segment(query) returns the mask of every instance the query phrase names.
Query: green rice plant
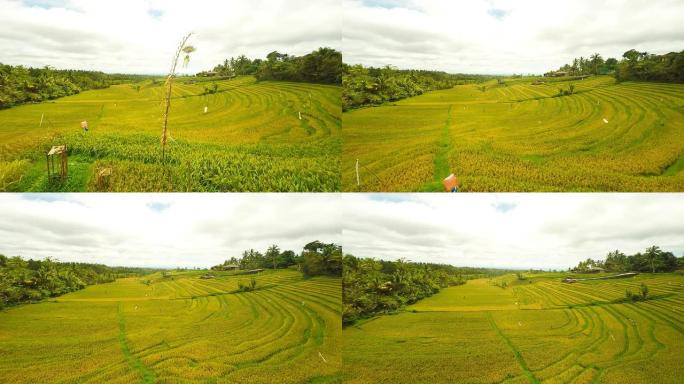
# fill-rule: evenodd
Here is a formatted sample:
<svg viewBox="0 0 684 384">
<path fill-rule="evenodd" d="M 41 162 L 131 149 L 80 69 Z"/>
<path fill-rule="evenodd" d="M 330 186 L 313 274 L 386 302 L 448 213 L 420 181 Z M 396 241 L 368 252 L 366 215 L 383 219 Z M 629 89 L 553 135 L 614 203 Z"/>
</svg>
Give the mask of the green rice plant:
<svg viewBox="0 0 684 384">
<path fill-rule="evenodd" d="M 461 181 L 461 191 L 684 191 L 684 120 L 681 107 L 684 103 L 684 84 L 617 82 L 609 76 L 595 76 L 581 81 L 564 81 L 535 85 L 533 78 L 509 79 L 506 87 L 492 86 L 482 93 L 479 85 L 458 85 L 451 89 L 434 91 L 388 105 L 343 112 L 342 186 L 345 191 L 438 191 L 442 189 L 440 181 L 453 172 Z M 559 86 L 565 96 L 556 98 Z M 357 160 L 359 165 L 359 185 L 357 185 Z"/>
<path fill-rule="evenodd" d="M 0 111 L 0 164 L 23 164 L 12 172 L 12 181 L 5 188 L 11 191 L 255 191 L 337 191 L 341 189 L 340 169 L 341 127 L 340 87 L 314 84 L 267 81 L 257 82 L 252 76 L 242 76 L 234 79 L 215 81 L 217 92 L 204 95 L 204 82 L 186 83 L 176 80 L 171 92 L 172 112 L 168 117 L 168 127 L 172 131 L 163 154 L 159 147 L 159 127 L 165 124 L 159 113 L 159 101 L 164 98 L 165 89 L 151 81 L 142 82 L 139 92 L 126 84 L 99 90 L 87 91 L 50 102 L 20 106 Z M 51 145 L 66 143 L 70 149 L 70 179 L 61 185 L 49 185 L 45 175 L 45 154 Z M 104 168 L 112 168 L 109 183 L 98 183 L 98 172 Z M 90 130 L 85 134 L 80 131 L 79 121 L 89 120 Z M 39 124 L 42 115 L 46 120 Z"/>
<path fill-rule="evenodd" d="M 29 161 L 25 159 L 15 160 L 4 162 L 0 161 L 0 192 L 8 191 L 12 189 L 14 184 L 15 185 L 21 181 L 22 176 L 27 170 L 29 166 Z"/>
<path fill-rule="evenodd" d="M 403 313 L 375 318 L 344 329 L 343 370 L 344 383 L 413 383 L 417 382 L 448 383 L 458 382 L 481 383 L 505 382 L 512 383 L 582 383 L 586 382 L 679 383 L 684 374 L 679 355 L 684 351 L 684 277 L 680 274 L 642 274 L 628 279 L 584 281 L 570 284 L 561 282 L 564 273 L 528 273 L 526 282 L 518 281 L 514 274 L 491 281 L 487 279 L 469 280 L 467 284 L 443 289 L 438 293 L 411 306 Z M 637 291 L 638 302 L 623 300 L 625 290 Z M 497 281 L 509 281 L 509 289 L 501 289 L 496 286 Z"/>
<path fill-rule="evenodd" d="M 234 383 L 238 382 L 275 383 L 339 382 L 341 363 L 341 283 L 339 278 L 325 277 L 305 278 L 295 270 L 262 271 L 246 282 L 232 272 L 213 271 L 213 279 L 201 279 L 205 272 L 197 271 L 158 273 L 140 278 L 120 279 L 113 283 L 97 285 L 38 304 L 20 306 L 0 311 L 0 350 L 4 351 L 0 364 L 0 379 L 4 382 L 21 383 L 42 382 L 116 383 L 147 382 L 168 383 L 193 382 Z M 239 293 L 240 283 L 250 288 Z"/>
</svg>

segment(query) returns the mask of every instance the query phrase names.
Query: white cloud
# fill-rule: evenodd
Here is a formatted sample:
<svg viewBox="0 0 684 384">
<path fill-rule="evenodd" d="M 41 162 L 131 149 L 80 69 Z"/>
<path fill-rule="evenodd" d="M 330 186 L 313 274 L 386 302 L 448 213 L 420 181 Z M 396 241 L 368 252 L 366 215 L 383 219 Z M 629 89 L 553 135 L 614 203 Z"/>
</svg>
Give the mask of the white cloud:
<svg viewBox="0 0 684 384">
<path fill-rule="evenodd" d="M 306 243 L 316 240 L 341 244 L 347 254 L 391 260 L 400 258 L 465 266 L 564 269 L 588 257 L 601 258 L 609 251 L 619 249 L 626 253 L 635 253 L 655 244 L 680 256 L 684 250 L 684 194 L 566 194 L 0 194 L 0 253 L 35 258 L 52 256 L 64 261 L 83 261 L 132 266 L 210 266 L 250 248 L 264 250 L 272 244 L 299 252 Z"/>
<path fill-rule="evenodd" d="M 34 66 L 49 65 L 60 68 L 91 69 L 127 73 L 163 73 L 167 71 L 174 51 L 182 36 L 191 31 L 195 34 L 190 42 L 198 48 L 185 72 L 192 73 L 211 68 L 226 58 L 243 54 L 255 58 L 263 58 L 273 50 L 300 55 L 324 46 L 341 49 L 341 6 L 338 0 L 305 1 L 301 0 L 195 0 L 190 2 L 177 0 L 129 0 L 107 1 L 81 0 L 0 0 L 0 63 Z"/>
<path fill-rule="evenodd" d="M 272 244 L 299 252 L 306 243 L 315 240 L 340 243 L 341 227 L 339 196 L 334 194 L 58 194 L 0 194 L 0 253 L 31 258 L 55 257 L 63 261 L 81 261 L 133 266 L 210 266 L 251 248 L 263 251 Z"/>
<path fill-rule="evenodd" d="M 684 248 L 684 194 L 566 194 L 412 194 L 368 195 L 346 194 L 342 197 L 344 215 L 343 242 L 344 251 L 355 256 L 394 260 L 399 258 L 464 266 L 559 269 L 569 267 L 586 258 L 603 258 L 610 250 L 619 249 L 629 254 L 644 250 L 648 246 L 657 245 L 681 257 Z"/>
<path fill-rule="evenodd" d="M 684 2 L 675 0 L 612 0 L 599 2 L 590 0 L 556 1 L 528 0 L 475 0 L 471 1 L 427 0 L 376 1 L 372 0 L 343 0 L 343 49 L 345 62 L 377 66 L 390 64 L 403 68 L 429 69 L 465 73 L 540 73 L 557 68 L 577 57 L 600 53 L 605 57 L 618 57 L 631 48 L 656 53 L 684 50 Z"/>
</svg>

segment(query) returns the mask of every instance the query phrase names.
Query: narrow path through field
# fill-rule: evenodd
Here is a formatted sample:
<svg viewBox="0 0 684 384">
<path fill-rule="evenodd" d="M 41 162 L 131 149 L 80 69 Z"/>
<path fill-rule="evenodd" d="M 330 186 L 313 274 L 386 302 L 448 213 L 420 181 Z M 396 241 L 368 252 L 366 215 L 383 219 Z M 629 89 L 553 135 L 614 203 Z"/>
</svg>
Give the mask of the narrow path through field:
<svg viewBox="0 0 684 384">
<path fill-rule="evenodd" d="M 513 353 L 521 368 L 527 376 L 530 382 L 535 384 L 539 384 L 539 381 L 529 369 L 526 363 L 520 353 L 515 347 L 512 343 L 501 331 L 496 324 L 491 314 L 491 312 L 487 312 L 487 316 L 491 326 L 494 329 L 501 339 L 503 339 L 509 347 Z"/>
<path fill-rule="evenodd" d="M 453 105 L 450 104 L 447 113 L 447 118 L 446 120 L 438 142 L 438 148 L 435 156 L 434 163 L 433 181 L 424 184 L 418 189 L 422 191 L 429 191 L 434 192 L 442 190 L 442 180 L 447 177 L 451 173 L 448 159 L 450 138 L 450 132 L 452 121 L 452 116 L 451 114 Z"/>
<path fill-rule="evenodd" d="M 672 176 L 684 170 L 684 152 L 676 161 L 667 167 L 665 169 L 662 174 L 665 176 Z"/>
<path fill-rule="evenodd" d="M 119 330 L 119 340 L 122 352 L 126 358 L 130 366 L 140 373 L 141 377 L 140 383 L 147 384 L 151 384 L 156 382 L 156 378 L 154 372 L 145 366 L 143 364 L 140 359 L 134 356 L 130 351 L 126 337 L 126 326 L 125 319 L 120 302 L 118 308 Z"/>
<path fill-rule="evenodd" d="M 449 105 L 446 122 L 440 138 L 438 151 L 435 158 L 434 181 L 436 182 L 440 182 L 450 174 L 448 158 L 450 137 L 450 133 L 452 118 L 451 114 L 452 110 L 452 105 Z"/>
</svg>

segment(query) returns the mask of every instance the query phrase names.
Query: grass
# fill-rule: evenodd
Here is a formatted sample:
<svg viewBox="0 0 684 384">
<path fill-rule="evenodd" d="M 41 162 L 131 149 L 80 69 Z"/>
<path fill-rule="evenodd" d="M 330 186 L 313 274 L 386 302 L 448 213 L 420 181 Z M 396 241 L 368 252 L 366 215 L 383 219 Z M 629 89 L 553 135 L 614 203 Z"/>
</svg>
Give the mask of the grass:
<svg viewBox="0 0 684 384">
<path fill-rule="evenodd" d="M 508 288 L 504 290 L 494 285 L 492 280 L 486 279 L 477 279 L 470 281 L 459 289 L 447 289 L 438 295 L 434 295 L 422 300 L 406 308 L 409 310 L 434 312 L 435 311 L 451 311 L 455 309 L 462 311 L 475 311 L 492 310 L 515 309 L 519 307 L 512 289 Z"/>
<path fill-rule="evenodd" d="M 530 383 L 539 384 L 539 381 L 529 369 L 526 363 L 520 353 L 509 339 L 502 333 L 500 329 L 496 324 L 491 314 L 488 311 L 487 315 L 490 324 L 500 338 L 505 341 L 513 353 L 520 367 L 527 377 Z"/>
<path fill-rule="evenodd" d="M 340 88 L 335 86 L 270 81 L 258 82 L 252 77 L 240 77 L 235 79 L 215 81 L 179 79 L 174 87 L 169 124 L 171 138 L 166 159 L 162 160 L 160 140 L 162 121 L 162 83 L 144 82 L 139 91 L 130 84 L 113 86 L 107 89 L 90 91 L 49 102 L 22 106 L 0 111 L 0 189 L 9 191 L 336 191 L 341 189 L 339 161 L 341 120 Z M 70 147 L 70 179 L 61 183 L 48 183 L 45 173 L 45 153 L 52 145 L 65 143 Z M 96 184 L 96 172 L 105 167 L 112 168 L 113 173 L 108 183 L 101 185 Z M 90 131 L 83 135 L 79 125 L 82 120 L 89 121 Z M 213 84 L 219 86 L 216 94 L 206 94 L 204 88 Z"/>
<path fill-rule="evenodd" d="M 437 181 L 453 173 L 460 179 L 462 191 L 684 191 L 684 85 L 652 83 L 616 83 L 612 77 L 600 76 L 578 81 L 563 81 L 532 86 L 533 78 L 509 79 L 504 86 L 489 82 L 485 93 L 478 89 L 478 85 L 462 85 L 399 101 L 395 105 L 349 111 L 343 114 L 342 186 L 345 191 L 440 191 L 442 187 Z M 575 94 L 557 97 L 559 87 L 567 89 L 570 83 L 575 84 Z M 354 169 L 357 158 L 361 165 L 361 185 L 357 187 Z"/>
<path fill-rule="evenodd" d="M 462 286 L 448 288 L 394 316 L 384 316 L 344 329 L 343 371 L 344 381 L 350 383 L 411 383 L 420 382 L 443 383 L 612 383 L 616 382 L 643 383 L 679 383 L 684 375 L 681 359 L 684 348 L 684 278 L 681 274 L 643 274 L 628 279 L 587 281 L 571 284 L 560 282 L 564 274 L 527 274 L 527 280 L 518 281 L 514 275 L 493 279 L 473 280 Z M 637 290 L 642 282 L 649 286 L 652 296 L 649 300 L 633 303 L 620 301 L 626 289 Z M 496 285 L 501 279 L 510 283 L 504 290 Z"/>
<path fill-rule="evenodd" d="M 122 353 L 125 356 L 132 368 L 139 372 L 142 379 L 140 383 L 146 384 L 150 384 L 156 381 L 154 373 L 142 364 L 141 361 L 130 352 L 130 348 L 127 341 L 125 327 L 126 327 L 124 314 L 121 309 L 121 305 L 120 304 L 118 309 L 119 319 L 119 330 L 120 328 L 119 339 Z"/>
<path fill-rule="evenodd" d="M 339 382 L 341 363 L 341 283 L 339 278 L 318 277 L 306 279 L 294 270 L 265 271 L 256 276 L 258 287 L 269 287 L 251 292 L 237 292 L 238 282 L 246 277 L 227 272 L 215 272 L 216 278 L 208 280 L 200 279 L 202 271 L 176 272 L 165 278 L 158 274 L 141 278 L 120 279 L 113 283 L 94 286 L 38 304 L 18 306 L 0 312 L 0 381 L 16 383 L 56 382 L 101 383 L 237 383 L 316 383 Z M 142 282 L 148 279 L 153 280 L 148 286 Z"/>
</svg>

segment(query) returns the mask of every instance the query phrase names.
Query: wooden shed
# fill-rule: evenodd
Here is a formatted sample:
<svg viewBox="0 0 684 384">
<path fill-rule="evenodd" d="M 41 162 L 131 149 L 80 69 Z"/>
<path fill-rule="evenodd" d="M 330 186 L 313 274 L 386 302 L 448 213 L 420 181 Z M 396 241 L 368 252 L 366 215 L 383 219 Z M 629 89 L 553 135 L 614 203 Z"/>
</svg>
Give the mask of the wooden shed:
<svg viewBox="0 0 684 384">
<path fill-rule="evenodd" d="M 68 175 L 68 150 L 67 145 L 61 145 L 57 146 L 53 146 L 46 154 L 48 180 L 57 179 L 65 179 Z M 58 163 L 59 167 L 60 168 L 56 169 L 55 164 L 55 157 L 58 157 Z"/>
</svg>

